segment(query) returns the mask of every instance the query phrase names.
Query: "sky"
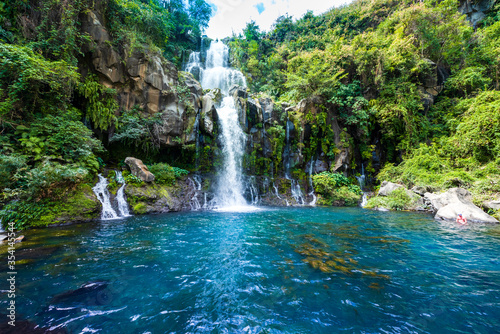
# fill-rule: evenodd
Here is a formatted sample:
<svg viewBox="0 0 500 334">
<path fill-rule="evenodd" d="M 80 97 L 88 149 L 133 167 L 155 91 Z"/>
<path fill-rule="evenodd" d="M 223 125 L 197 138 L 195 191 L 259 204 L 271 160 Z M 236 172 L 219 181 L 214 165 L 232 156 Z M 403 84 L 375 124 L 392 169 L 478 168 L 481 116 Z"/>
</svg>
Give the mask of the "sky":
<svg viewBox="0 0 500 334">
<path fill-rule="evenodd" d="M 205 33 L 209 38 L 222 38 L 232 36 L 233 32 L 237 34 L 241 33 L 247 22 L 254 20 L 262 31 L 269 31 L 272 25 L 279 16 L 287 14 L 293 16 L 294 20 L 302 17 L 308 10 L 312 10 L 316 14 L 321 14 L 332 8 L 351 2 L 353 0 L 207 0 L 214 5 L 215 13 L 211 19 Z"/>
</svg>

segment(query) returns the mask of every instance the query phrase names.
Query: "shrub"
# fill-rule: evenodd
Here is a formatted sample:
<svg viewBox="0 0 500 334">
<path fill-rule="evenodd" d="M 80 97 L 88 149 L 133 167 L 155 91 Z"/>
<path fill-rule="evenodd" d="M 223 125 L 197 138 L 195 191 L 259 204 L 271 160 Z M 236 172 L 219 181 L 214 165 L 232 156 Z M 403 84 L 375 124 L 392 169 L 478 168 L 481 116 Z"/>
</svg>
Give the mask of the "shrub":
<svg viewBox="0 0 500 334">
<path fill-rule="evenodd" d="M 126 184 L 129 184 L 135 186 L 140 186 L 144 185 L 144 182 L 138 177 L 132 174 L 126 174 L 126 176 L 124 172 L 124 180 Z"/>
<path fill-rule="evenodd" d="M 27 168 L 26 161 L 24 157 L 17 155 L 0 155 L 0 189 L 12 186 L 16 182 L 15 174 L 22 169 Z"/>
<path fill-rule="evenodd" d="M 410 196 L 405 188 L 398 188 L 391 193 L 387 196 L 378 196 L 370 198 L 364 208 L 372 209 L 382 207 L 387 209 L 400 211 L 401 210 L 407 210 L 411 208 L 415 203 L 414 199 Z"/>
<path fill-rule="evenodd" d="M 37 225 L 47 225 L 50 221 L 43 218 L 51 216 L 52 210 L 52 206 L 50 202 L 46 201 L 41 201 L 37 202 L 33 201 L 16 201 L 8 204 L 0 211 L 0 219 L 5 228 L 6 226 L 10 222 L 14 223 L 15 229 L 22 230 L 32 226 L 35 221 Z"/>
<path fill-rule="evenodd" d="M 322 172 L 313 176 L 313 183 L 316 191 L 320 196 L 318 203 L 321 204 L 331 205 L 333 204 L 351 206 L 356 206 L 360 199 L 362 192 L 359 186 L 354 184 L 346 177 L 343 174 L 326 172 Z"/>
<path fill-rule="evenodd" d="M 133 212 L 136 214 L 145 214 L 147 211 L 147 205 L 144 203 L 140 202 L 133 206 Z"/>
<path fill-rule="evenodd" d="M 70 189 L 75 188 L 77 184 L 83 181 L 88 174 L 86 169 L 73 165 L 61 165 L 57 163 L 46 162 L 26 173 L 24 180 L 29 193 L 36 198 L 60 198 Z"/>
<path fill-rule="evenodd" d="M 177 167 L 173 167 L 165 163 L 159 163 L 148 166 L 150 172 L 155 175 L 155 181 L 160 184 L 167 185 L 174 185 L 176 180 L 189 173 L 188 171 Z"/>
</svg>

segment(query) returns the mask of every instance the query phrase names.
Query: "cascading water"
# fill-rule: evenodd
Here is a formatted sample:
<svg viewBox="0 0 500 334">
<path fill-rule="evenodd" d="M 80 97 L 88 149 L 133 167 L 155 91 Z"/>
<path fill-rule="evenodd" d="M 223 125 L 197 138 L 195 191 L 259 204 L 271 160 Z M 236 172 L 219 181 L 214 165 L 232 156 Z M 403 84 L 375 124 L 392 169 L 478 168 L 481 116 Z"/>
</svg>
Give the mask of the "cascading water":
<svg viewBox="0 0 500 334">
<path fill-rule="evenodd" d="M 361 200 L 360 206 L 363 207 L 367 204 L 367 195 L 365 191 L 364 192 L 365 181 L 366 175 L 365 177 L 364 166 L 362 163 L 361 175 L 356 177 L 358 181 L 358 183 L 360 187 L 363 192 L 362 197 L 362 202 Z"/>
<path fill-rule="evenodd" d="M 309 186 L 311 191 L 309 192 L 311 193 L 307 194 L 313 198 L 312 201 L 308 204 L 311 206 L 315 206 L 317 201 L 317 198 L 314 192 L 314 188 L 313 184 L 312 175 L 314 163 L 314 158 L 311 158 L 309 170 Z"/>
<path fill-rule="evenodd" d="M 201 79 L 201 74 L 203 70 L 203 65 L 201 61 L 201 59 L 200 52 L 192 52 L 189 56 L 188 62 L 186 65 L 185 70 L 186 72 L 190 72 L 196 79 Z"/>
<path fill-rule="evenodd" d="M 110 196 L 109 192 L 107 188 L 108 182 L 106 178 L 99 174 L 99 181 L 92 189 L 95 194 L 102 205 L 102 209 L 101 218 L 103 220 L 115 219 L 119 218 L 116 212 L 111 205 Z"/>
<path fill-rule="evenodd" d="M 238 207 L 247 206 L 247 203 L 243 196 L 242 158 L 243 158 L 246 137 L 239 124 L 234 102 L 232 97 L 225 97 L 220 108 L 217 110 L 221 127 L 221 140 L 223 147 L 224 164 L 218 178 L 217 203 L 219 207 Z"/>
<path fill-rule="evenodd" d="M 255 176 L 251 176 L 249 179 L 249 181 L 247 183 L 247 188 L 248 188 L 250 193 L 251 203 L 253 205 L 258 205 L 259 203 L 259 194 Z"/>
<path fill-rule="evenodd" d="M 205 89 L 219 88 L 223 95 L 227 96 L 231 87 L 234 85 L 238 85 L 246 87 L 246 81 L 244 76 L 240 71 L 230 68 L 228 60 L 229 58 L 229 49 L 223 42 L 217 41 L 219 42 L 212 42 L 208 51 L 204 69 L 201 73 L 200 78 L 202 86 Z"/>
<path fill-rule="evenodd" d="M 197 181 L 195 177 L 194 181 L 192 178 L 188 178 L 188 182 L 190 185 L 190 192 L 189 196 L 191 196 L 191 192 L 193 194 L 191 199 L 189 203 L 192 211 L 197 211 L 201 209 L 202 207 L 198 199 L 198 194 L 201 189 L 201 183 Z"/>
<path fill-rule="evenodd" d="M 114 209 L 113 207 L 108 189 L 107 190 L 108 183 L 107 179 L 100 174 L 98 175 L 99 181 L 92 189 L 95 194 L 102 205 L 101 219 L 106 220 L 117 219 L 131 216 L 129 210 L 127 202 L 124 193 L 124 189 L 126 185 L 124 181 L 123 177 L 120 171 L 116 171 L 115 180 L 122 185 L 117 192 L 115 199 L 116 203 Z M 118 214 L 115 209 L 116 208 L 118 209 Z"/>
<path fill-rule="evenodd" d="M 186 70 L 194 71 L 200 69 L 199 76 L 203 89 L 210 89 L 219 88 L 224 97 L 220 105 L 217 110 L 220 128 L 220 142 L 222 143 L 223 165 L 218 177 L 216 195 L 209 205 L 216 209 L 239 210 L 244 207 L 249 207 L 243 195 L 245 189 L 244 184 L 242 170 L 242 162 L 245 146 L 246 136 L 239 124 L 237 111 L 235 107 L 233 98 L 228 96 L 230 88 L 234 85 L 238 85 L 246 87 L 246 80 L 242 73 L 228 67 L 229 49 L 223 42 L 212 42 L 208 51 L 204 69 L 195 64 L 199 61 L 199 54 L 190 56 L 190 62 L 186 68 Z"/>
<path fill-rule="evenodd" d="M 123 177 L 121 171 L 116 171 L 115 175 L 115 179 L 116 179 L 118 183 L 122 184 L 122 185 L 117 192 L 116 198 L 118 210 L 120 217 L 126 217 L 131 216 L 129 211 L 128 204 L 125 198 L 124 191 L 124 189 L 126 185 Z"/>
<path fill-rule="evenodd" d="M 291 190 L 292 196 L 298 205 L 304 205 L 305 203 L 303 194 L 299 182 L 293 179 L 291 179 Z"/>
</svg>

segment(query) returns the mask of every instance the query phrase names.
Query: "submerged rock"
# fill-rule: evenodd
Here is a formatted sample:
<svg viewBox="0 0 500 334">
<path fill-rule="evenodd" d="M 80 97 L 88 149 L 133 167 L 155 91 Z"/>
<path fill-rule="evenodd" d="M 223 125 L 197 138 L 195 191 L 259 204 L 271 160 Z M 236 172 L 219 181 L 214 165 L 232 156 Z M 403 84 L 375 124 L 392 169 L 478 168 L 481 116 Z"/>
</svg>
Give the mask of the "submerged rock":
<svg viewBox="0 0 500 334">
<path fill-rule="evenodd" d="M 495 218 L 489 215 L 472 203 L 472 195 L 466 189 L 460 188 L 453 188 L 442 194 L 438 194 L 426 193 L 423 200 L 436 212 L 435 219 L 445 219 L 454 220 L 460 212 L 465 218 L 470 221 L 494 223 L 494 222 L 498 222 Z"/>
<path fill-rule="evenodd" d="M 125 159 L 125 163 L 130 167 L 131 173 L 145 182 L 152 182 L 155 180 L 155 176 L 148 170 L 147 166 L 145 166 L 141 160 L 132 157 L 128 157 Z"/>
<path fill-rule="evenodd" d="M 108 299 L 102 291 L 103 291 L 108 287 L 108 283 L 103 281 L 96 281 L 92 282 L 89 282 L 82 285 L 77 289 L 64 292 L 53 297 L 50 303 L 79 303 L 84 302 L 90 305 L 101 305 L 106 304 Z"/>
</svg>

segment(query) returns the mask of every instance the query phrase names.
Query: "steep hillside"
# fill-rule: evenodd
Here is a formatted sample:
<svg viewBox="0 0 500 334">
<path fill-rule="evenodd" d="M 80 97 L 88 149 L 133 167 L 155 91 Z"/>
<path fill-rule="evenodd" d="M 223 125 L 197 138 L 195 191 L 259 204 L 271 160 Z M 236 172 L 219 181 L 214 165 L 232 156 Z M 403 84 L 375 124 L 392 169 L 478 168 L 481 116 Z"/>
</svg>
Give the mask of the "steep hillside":
<svg viewBox="0 0 500 334">
<path fill-rule="evenodd" d="M 436 191 L 458 186 L 469 189 L 474 194 L 474 201 L 488 210 L 487 202 L 500 196 L 500 151 L 499 75 L 500 17 L 498 13 L 499 5 L 494 1 L 418 1 L 360 0 L 346 6 L 315 17 L 311 12 L 296 21 L 286 16 L 280 17 L 270 32 L 263 32 L 252 22 L 247 25 L 243 35 L 230 39 L 234 64 L 243 70 L 253 91 L 268 95 L 280 103 L 298 104 L 298 108 L 288 109 L 288 114 L 299 139 L 291 149 L 303 155 L 306 162 L 316 157 L 332 170 L 351 174 L 361 173 L 361 166 L 380 180 L 398 181 L 408 187 L 423 186 Z M 296 166 L 305 170 L 305 163 Z"/>
</svg>

